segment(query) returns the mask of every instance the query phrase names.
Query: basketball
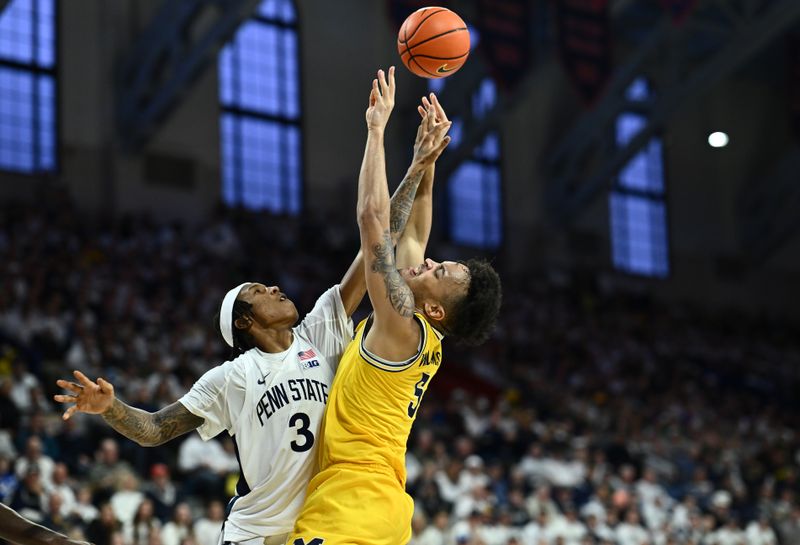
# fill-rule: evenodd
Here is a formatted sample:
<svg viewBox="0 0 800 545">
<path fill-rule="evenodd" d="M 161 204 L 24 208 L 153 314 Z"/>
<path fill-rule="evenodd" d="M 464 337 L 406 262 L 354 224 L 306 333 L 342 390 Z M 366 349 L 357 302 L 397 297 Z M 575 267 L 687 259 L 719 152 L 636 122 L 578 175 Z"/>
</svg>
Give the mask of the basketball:
<svg viewBox="0 0 800 545">
<path fill-rule="evenodd" d="M 410 15 L 401 26 L 398 36 L 398 51 L 405 66 L 415 75 L 426 78 L 440 78 L 449 76 L 459 70 L 467 60 L 470 50 L 470 35 L 466 24 L 456 13 L 444 7 L 426 7 L 418 10 Z"/>
</svg>

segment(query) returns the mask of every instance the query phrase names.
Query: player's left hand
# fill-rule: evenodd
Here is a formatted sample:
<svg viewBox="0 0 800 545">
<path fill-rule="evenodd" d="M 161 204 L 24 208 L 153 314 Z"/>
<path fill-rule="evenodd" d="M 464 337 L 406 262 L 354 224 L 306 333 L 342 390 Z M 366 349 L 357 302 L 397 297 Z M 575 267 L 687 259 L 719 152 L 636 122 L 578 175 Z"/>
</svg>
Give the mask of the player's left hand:
<svg viewBox="0 0 800 545">
<path fill-rule="evenodd" d="M 383 131 L 387 124 L 395 103 L 395 69 L 392 65 L 388 72 L 388 82 L 384 70 L 379 70 L 377 76 L 372 83 L 372 88 L 369 99 L 369 106 L 366 112 L 366 118 L 368 129 L 371 130 Z"/>
</svg>

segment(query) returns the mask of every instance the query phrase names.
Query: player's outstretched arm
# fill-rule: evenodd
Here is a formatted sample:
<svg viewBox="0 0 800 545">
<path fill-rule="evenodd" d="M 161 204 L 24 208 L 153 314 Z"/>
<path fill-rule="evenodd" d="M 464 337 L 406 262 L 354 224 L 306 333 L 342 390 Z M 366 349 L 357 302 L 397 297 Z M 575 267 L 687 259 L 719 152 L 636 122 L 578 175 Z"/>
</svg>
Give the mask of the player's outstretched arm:
<svg viewBox="0 0 800 545">
<path fill-rule="evenodd" d="M 433 165 L 449 142 L 449 137 L 444 137 L 451 124 L 440 105 L 436 116 L 430 119 L 432 125 L 425 125 L 426 110 L 434 108 L 433 104 L 424 99 L 420 110 L 423 120 L 419 128 L 415 145 L 415 154 L 407 173 L 390 199 L 389 231 L 393 245 L 398 245 L 398 240 L 404 239 L 403 245 L 406 250 L 401 250 L 399 245 L 397 264 L 402 267 L 416 265 L 422 262 L 430 230 L 432 210 L 432 195 Z M 344 307 L 348 315 L 352 315 L 362 300 L 366 289 L 366 279 L 364 273 L 364 252 L 360 251 L 340 283 L 340 291 Z M 409 217 L 411 217 L 415 227 L 415 232 L 406 238 L 404 234 L 410 228 Z M 437 138 L 424 142 L 426 136 L 435 129 Z M 406 258 L 400 263 L 401 256 L 410 256 L 414 261 L 405 263 Z M 420 197 L 419 192 L 421 186 L 426 194 Z M 393 81 L 394 76 L 392 67 L 389 78 Z M 432 100 L 438 105 L 433 93 Z"/>
<path fill-rule="evenodd" d="M 399 268 L 419 265 L 424 260 L 432 223 L 433 193 L 433 184 L 435 172 L 435 162 L 450 140 L 448 139 L 432 158 L 418 185 L 408 221 L 404 229 L 399 234 L 396 250 L 396 261 Z M 430 100 L 426 97 L 422 97 L 422 104 L 417 107 L 424 123 L 428 113 L 433 113 L 435 117 L 435 125 L 444 124 L 449 128 L 451 124 L 435 93 L 430 93 Z M 433 145 L 438 147 L 441 143 L 434 141 Z M 413 162 L 407 178 L 413 170 Z M 422 136 L 418 131 L 417 141 Z M 394 204 L 391 213 L 395 214 Z M 445 139 L 443 133 L 440 138 Z M 419 142 L 415 142 L 415 148 Z"/>
<path fill-rule="evenodd" d="M 395 361 L 406 359 L 414 353 L 419 341 L 419 328 L 413 321 L 415 303 L 413 294 L 397 269 L 390 227 L 389 199 L 385 168 L 384 131 L 394 105 L 395 87 L 394 70 L 390 68 L 388 83 L 383 70 L 379 71 L 378 78 L 373 81 L 366 117 L 368 132 L 366 147 L 359 178 L 357 216 L 361 238 L 361 247 L 365 257 L 365 273 L 368 293 L 374 310 L 374 323 L 365 341 L 366 348 L 378 356 Z M 429 165 L 423 160 L 416 160 L 434 153 L 432 145 L 436 132 L 446 131 L 446 127 L 434 127 L 434 119 L 429 119 L 419 130 L 426 133 L 419 146 L 415 146 L 415 163 L 421 174 Z M 398 231 L 402 231 L 408 219 L 415 194 L 409 194 L 407 211 L 393 218 Z"/>
<path fill-rule="evenodd" d="M 75 541 L 62 534 L 58 533 L 28 520 L 21 516 L 13 510 L 0 503 L 0 538 L 19 545 L 90 545 L 85 542 Z"/>
<path fill-rule="evenodd" d="M 89 379 L 77 369 L 73 373 L 78 383 L 58 379 L 57 385 L 71 393 L 64 395 L 54 395 L 55 401 L 66 404 L 74 404 L 67 408 L 62 417 L 67 421 L 76 411 L 91 414 L 99 414 L 113 429 L 142 446 L 157 446 L 197 428 L 204 423 L 203 419 L 189 412 L 180 402 L 176 402 L 154 413 L 149 412 L 129 406 L 115 397 L 113 385 L 101 378 L 94 382 Z"/>
<path fill-rule="evenodd" d="M 361 248 L 365 258 L 365 273 L 367 289 L 374 311 L 374 324 L 366 340 L 367 348 L 382 357 L 399 360 L 407 358 L 418 342 L 418 333 L 412 319 L 415 306 L 413 294 L 397 270 L 394 257 L 394 247 L 390 232 L 389 196 L 385 168 L 384 132 L 394 105 L 395 82 L 393 69 L 389 70 L 388 83 L 383 70 L 378 72 L 378 78 L 373 80 L 366 117 L 368 132 L 366 146 L 359 177 L 358 190 L 357 217 L 361 240 Z M 390 343 L 385 335 L 375 335 L 375 332 L 394 331 L 397 337 L 414 339 L 405 346 L 400 343 Z"/>
</svg>

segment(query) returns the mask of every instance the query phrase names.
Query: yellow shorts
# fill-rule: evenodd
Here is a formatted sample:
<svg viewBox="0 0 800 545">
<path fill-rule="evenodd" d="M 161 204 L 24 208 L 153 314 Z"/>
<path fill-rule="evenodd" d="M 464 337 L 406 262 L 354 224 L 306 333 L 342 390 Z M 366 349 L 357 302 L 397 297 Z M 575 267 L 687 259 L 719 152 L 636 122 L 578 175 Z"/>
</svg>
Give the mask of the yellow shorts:
<svg viewBox="0 0 800 545">
<path fill-rule="evenodd" d="M 411 522 L 413 514 L 413 500 L 401 486 L 395 474 L 389 471 L 378 471 L 368 466 L 359 466 L 352 464 L 331 466 L 317 474 L 309 483 L 309 492 L 294 529 L 286 545 L 405 545 L 411 538 Z"/>
</svg>

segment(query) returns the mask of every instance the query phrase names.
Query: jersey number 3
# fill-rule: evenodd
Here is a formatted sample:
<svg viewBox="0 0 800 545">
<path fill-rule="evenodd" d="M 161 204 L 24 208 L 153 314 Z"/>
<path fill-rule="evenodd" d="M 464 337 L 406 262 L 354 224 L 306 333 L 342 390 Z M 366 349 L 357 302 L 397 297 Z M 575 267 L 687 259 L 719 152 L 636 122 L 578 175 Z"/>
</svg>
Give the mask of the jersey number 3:
<svg viewBox="0 0 800 545">
<path fill-rule="evenodd" d="M 416 398 L 416 406 L 414 401 L 410 402 L 408 406 L 408 416 L 413 418 L 420 404 L 421 398 L 425 391 L 424 388 L 431 377 L 428 373 L 423 373 L 421 378 L 415 385 L 415 389 L 414 394 Z"/>
<path fill-rule="evenodd" d="M 301 443 L 294 439 L 290 444 L 292 450 L 296 452 L 305 452 L 312 448 L 314 441 L 314 434 L 309 430 L 311 424 L 309 416 L 306 414 L 301 412 L 292 415 L 289 420 L 289 427 L 294 428 L 299 421 L 300 427 L 297 429 L 298 439 L 302 436 L 303 442 Z"/>
</svg>

